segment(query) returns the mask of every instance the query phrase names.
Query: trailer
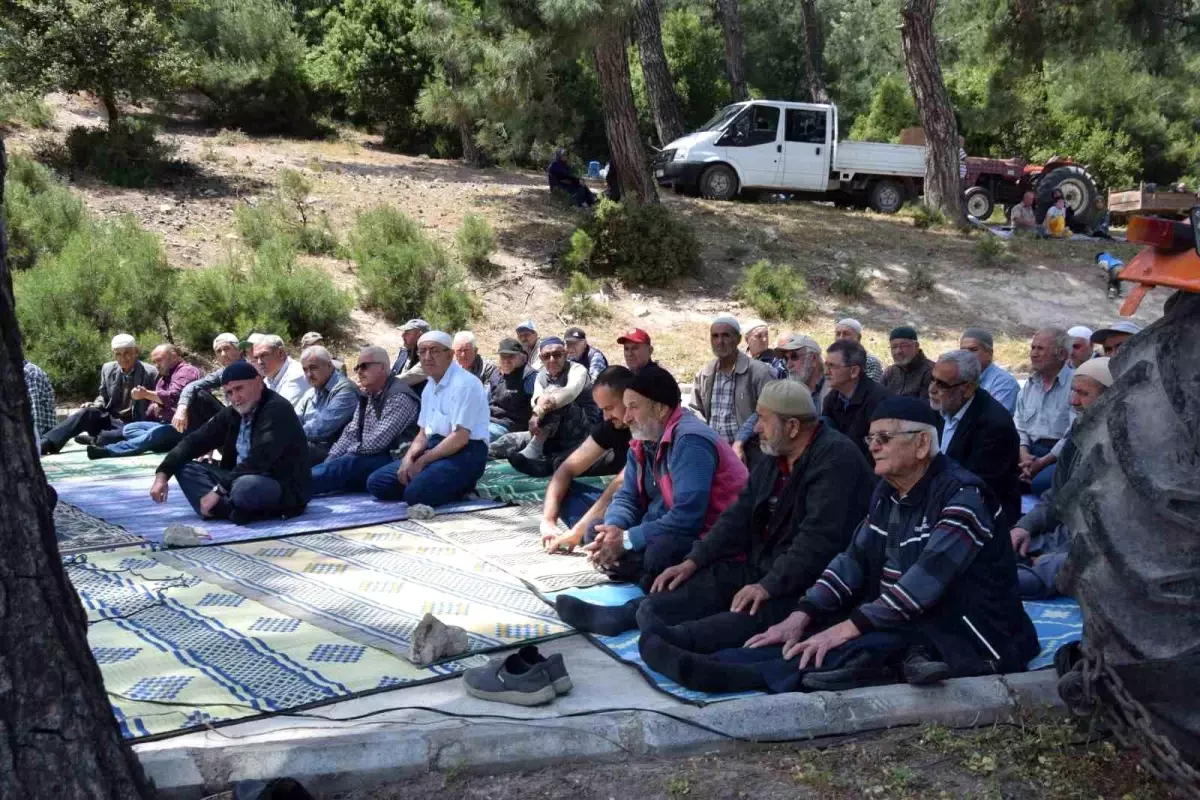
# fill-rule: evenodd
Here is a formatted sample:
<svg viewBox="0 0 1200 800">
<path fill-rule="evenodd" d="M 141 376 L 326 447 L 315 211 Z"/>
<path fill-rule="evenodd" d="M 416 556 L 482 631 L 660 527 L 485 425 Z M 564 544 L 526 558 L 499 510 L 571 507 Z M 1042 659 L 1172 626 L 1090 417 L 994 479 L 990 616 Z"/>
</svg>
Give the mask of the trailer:
<svg viewBox="0 0 1200 800">
<path fill-rule="evenodd" d="M 1200 194 L 1183 191 L 1159 191 L 1157 185 L 1141 183 L 1136 189 L 1109 192 L 1108 205 L 1111 223 L 1115 225 L 1124 225 L 1131 216 L 1154 216 L 1183 219 L 1189 215 L 1191 209 L 1200 204 Z"/>
</svg>

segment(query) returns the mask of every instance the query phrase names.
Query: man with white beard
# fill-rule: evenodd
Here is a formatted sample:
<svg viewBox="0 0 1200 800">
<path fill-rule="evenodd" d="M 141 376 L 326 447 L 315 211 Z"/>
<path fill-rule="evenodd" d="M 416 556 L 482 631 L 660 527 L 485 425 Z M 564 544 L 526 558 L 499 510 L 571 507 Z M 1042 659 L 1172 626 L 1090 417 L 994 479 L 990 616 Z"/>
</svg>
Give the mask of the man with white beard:
<svg viewBox="0 0 1200 800">
<path fill-rule="evenodd" d="M 813 338 L 804 335 L 793 333 L 781 337 L 774 350 L 779 360 L 786 364 L 787 372 L 786 380 L 797 382 L 807 387 L 811 393 L 814 407 L 819 408 L 823 391 L 824 379 L 822 355 L 822 348 Z M 739 431 L 732 447 L 743 463 L 747 463 L 747 446 L 756 440 L 756 430 L 759 417 L 755 412 L 747 420 Z"/>
</svg>

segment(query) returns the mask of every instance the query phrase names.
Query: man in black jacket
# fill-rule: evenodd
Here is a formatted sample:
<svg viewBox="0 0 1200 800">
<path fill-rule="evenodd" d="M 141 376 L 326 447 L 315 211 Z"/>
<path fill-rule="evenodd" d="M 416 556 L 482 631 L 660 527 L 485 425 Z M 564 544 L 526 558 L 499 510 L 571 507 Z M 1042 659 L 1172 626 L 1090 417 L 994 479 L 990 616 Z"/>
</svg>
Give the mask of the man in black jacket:
<svg viewBox="0 0 1200 800">
<path fill-rule="evenodd" d="M 1013 419 L 1004 406 L 979 386 L 980 364 L 974 353 L 964 350 L 954 350 L 942 354 L 934 366 L 929 392 L 930 405 L 938 414 L 939 438 L 942 452 L 984 481 L 998 500 L 1007 524 L 1012 524 L 1020 515 L 1019 459 L 1020 442 Z"/>
<path fill-rule="evenodd" d="M 872 415 L 877 405 L 891 394 L 888 390 L 865 375 L 866 363 L 866 350 L 858 343 L 845 338 L 834 342 L 826 351 L 824 370 L 826 383 L 830 390 L 826 396 L 823 407 L 823 414 L 837 430 L 851 440 L 873 466 L 873 459 L 864 438 L 868 432 Z"/>
<path fill-rule="evenodd" d="M 209 519 L 228 519 L 238 525 L 264 518 L 296 516 L 303 512 L 311 496 L 311 478 L 304 430 L 290 402 L 265 387 L 263 379 L 249 362 L 239 361 L 225 367 L 221 383 L 230 405 L 173 448 L 158 468 L 150 494 L 158 504 L 167 501 L 169 477 L 174 476 L 187 499 L 200 516 Z M 192 460 L 219 448 L 222 456 L 220 468 Z"/>
<path fill-rule="evenodd" d="M 748 638 L 789 616 L 801 594 L 817 579 L 830 560 L 848 546 L 852 533 L 865 516 L 875 478 L 865 458 L 848 439 L 818 419 L 808 387 L 795 381 L 776 381 L 766 385 L 757 402 L 759 443 L 765 457 L 758 460 L 745 487 L 735 503 L 720 516 L 707 536 L 695 543 L 685 561 L 664 571 L 652 585 L 650 597 L 640 605 L 637 616 L 640 627 L 691 651 L 707 653 L 740 645 Z"/>
</svg>

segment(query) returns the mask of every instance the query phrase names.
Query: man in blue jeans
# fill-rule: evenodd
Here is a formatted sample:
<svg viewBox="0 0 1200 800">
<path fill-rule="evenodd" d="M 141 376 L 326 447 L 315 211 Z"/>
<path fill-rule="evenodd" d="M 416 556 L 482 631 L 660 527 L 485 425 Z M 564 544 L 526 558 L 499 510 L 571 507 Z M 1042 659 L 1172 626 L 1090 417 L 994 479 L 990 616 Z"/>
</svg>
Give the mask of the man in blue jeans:
<svg viewBox="0 0 1200 800">
<path fill-rule="evenodd" d="M 391 462 L 374 471 L 367 480 L 366 490 L 379 500 L 404 501 L 411 505 L 439 506 L 459 499 L 473 489 L 486 464 L 490 417 L 487 393 L 481 382 L 454 361 L 450 335 L 440 331 L 429 331 L 421 336 L 417 345 L 419 361 L 429 378 L 422 392 L 418 432 L 402 460 Z"/>
</svg>

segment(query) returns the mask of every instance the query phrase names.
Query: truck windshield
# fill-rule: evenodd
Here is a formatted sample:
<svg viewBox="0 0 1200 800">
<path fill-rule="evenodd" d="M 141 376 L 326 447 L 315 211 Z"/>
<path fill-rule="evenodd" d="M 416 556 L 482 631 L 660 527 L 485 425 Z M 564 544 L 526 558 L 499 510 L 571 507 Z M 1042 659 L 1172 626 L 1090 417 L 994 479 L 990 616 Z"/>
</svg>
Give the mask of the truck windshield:
<svg viewBox="0 0 1200 800">
<path fill-rule="evenodd" d="M 711 131 L 720 129 L 733 117 L 743 110 L 745 104 L 734 104 L 724 108 L 698 130 L 703 131 Z"/>
</svg>

